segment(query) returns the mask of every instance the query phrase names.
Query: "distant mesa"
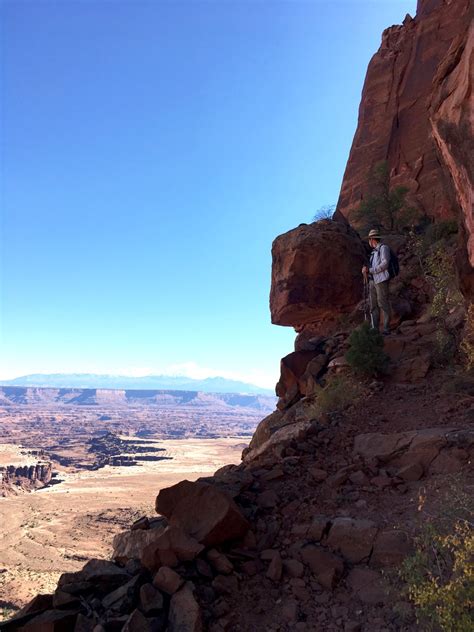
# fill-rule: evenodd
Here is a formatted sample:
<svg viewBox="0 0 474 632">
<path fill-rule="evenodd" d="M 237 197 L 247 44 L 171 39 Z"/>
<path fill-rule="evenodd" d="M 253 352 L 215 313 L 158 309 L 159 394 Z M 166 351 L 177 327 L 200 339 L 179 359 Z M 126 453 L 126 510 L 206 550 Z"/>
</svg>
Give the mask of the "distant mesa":
<svg viewBox="0 0 474 632">
<path fill-rule="evenodd" d="M 54 475 L 51 462 L 47 461 L 40 461 L 33 465 L 25 465 L 21 466 L 9 465 L 5 467 L 0 467 L 0 497 L 15 495 L 24 492 L 40 489 L 51 484 Z"/>
<path fill-rule="evenodd" d="M 63 374 L 31 374 L 8 380 L 1 381 L 0 385 L 9 386 L 40 387 L 94 389 L 103 389 L 148 390 L 199 391 L 205 393 L 261 394 L 268 395 L 274 394 L 271 389 L 262 388 L 256 385 L 220 377 L 209 377 L 201 380 L 180 376 L 172 376 L 162 375 L 139 377 L 82 373 L 78 374 Z"/>
<path fill-rule="evenodd" d="M 0 397 L 1 405 L 6 407 L 22 405 L 29 406 L 43 405 L 92 406 L 105 406 L 109 408 L 126 408 L 130 406 L 154 406 L 162 408 L 182 407 L 200 409 L 209 409 L 225 411 L 233 408 L 250 410 L 264 413 L 273 410 L 277 398 L 264 394 L 210 393 L 198 391 L 148 389 L 144 390 L 128 389 L 68 388 L 25 386 L 0 386 Z M 105 413 L 105 417 L 111 417 Z"/>
</svg>

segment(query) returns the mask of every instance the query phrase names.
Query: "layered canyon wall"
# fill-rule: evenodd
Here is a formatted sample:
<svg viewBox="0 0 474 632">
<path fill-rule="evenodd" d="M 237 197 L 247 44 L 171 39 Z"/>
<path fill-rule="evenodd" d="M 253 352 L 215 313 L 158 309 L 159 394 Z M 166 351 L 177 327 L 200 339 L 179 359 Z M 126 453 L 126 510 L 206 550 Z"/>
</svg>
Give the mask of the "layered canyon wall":
<svg viewBox="0 0 474 632">
<path fill-rule="evenodd" d="M 473 80 L 473 6 L 471 0 L 419 0 L 416 18 L 407 15 L 402 25 L 392 26 L 384 31 L 380 48 L 370 61 L 362 93 L 358 124 L 345 172 L 335 217 L 348 216 L 367 194 L 367 177 L 371 167 L 382 161 L 387 161 L 392 186 L 402 185 L 409 188 L 410 201 L 419 209 L 434 220 L 458 218 L 464 231 L 459 263 L 465 282 L 469 282 L 474 264 L 473 164 L 474 148 L 474 122 L 472 88 Z"/>
<path fill-rule="evenodd" d="M 370 62 L 362 93 L 358 124 L 344 176 L 334 222 L 322 221 L 309 225 L 303 224 L 274 240 L 270 306 L 273 323 L 294 327 L 299 334 L 295 350 L 306 351 L 306 341 L 334 329 L 340 319 L 355 309 L 362 295 L 361 267 L 366 255 L 357 233 L 349 227 L 347 220 L 367 194 L 368 175 L 372 167 L 383 160 L 388 164 L 391 186 L 407 186 L 409 202 L 433 220 L 457 219 L 459 226 L 460 241 L 456 257 L 461 286 L 466 294 L 474 295 L 474 227 L 473 194 L 474 152 L 472 83 L 474 29 L 472 3 L 468 0 L 419 0 L 416 18 L 406 17 L 402 25 L 392 26 L 384 31 L 381 46 Z M 398 252 L 397 238 L 391 238 L 390 246 Z"/>
</svg>

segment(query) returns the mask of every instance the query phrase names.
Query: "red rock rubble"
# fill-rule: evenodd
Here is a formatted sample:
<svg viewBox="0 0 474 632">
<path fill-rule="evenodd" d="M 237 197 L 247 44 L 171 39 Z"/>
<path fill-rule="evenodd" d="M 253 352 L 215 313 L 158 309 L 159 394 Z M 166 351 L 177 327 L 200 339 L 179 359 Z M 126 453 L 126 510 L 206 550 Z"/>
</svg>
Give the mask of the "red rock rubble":
<svg viewBox="0 0 474 632">
<path fill-rule="evenodd" d="M 155 503 L 159 518 L 143 518 L 114 540 L 114 561 L 92 560 L 78 573 L 64 573 L 54 594 L 37 597 L 12 620 L 0 626 L 2 631 L 147 632 L 314 632 L 410 632 L 419 628 L 410 603 L 392 587 L 387 569 L 398 567 L 413 548 L 413 538 L 425 516 L 420 497 L 435 505 L 450 488 L 445 475 L 455 474 L 471 480 L 474 436 L 469 424 L 474 415 L 474 381 L 467 377 L 447 385 L 446 372 L 432 369 L 436 326 L 426 308 L 429 297 L 423 282 L 411 275 L 403 279 L 408 310 L 398 310 L 397 335 L 386 340 L 392 370 L 383 380 L 364 383 L 360 400 L 324 413 L 317 407 L 318 389 L 325 376 L 347 371 L 345 353 L 349 331 L 335 328 L 341 315 L 355 315 L 362 294 L 360 268 L 365 256 L 363 243 L 340 215 L 361 199 L 367 169 L 379 159 L 389 160 L 392 183 L 409 184 L 413 198 L 428 214 L 440 218 L 454 216 L 456 203 L 465 206 L 463 161 L 451 141 L 465 125 L 466 55 L 470 44 L 465 35 L 468 1 L 422 0 L 415 21 L 407 16 L 403 25 L 386 30 L 380 50 L 371 62 L 364 90 L 359 123 L 340 198 L 338 218 L 301 226 L 274 240 L 271 300 L 272 321 L 298 329 L 295 351 L 282 360 L 278 410 L 261 421 L 240 464 L 223 467 L 212 476 L 194 483 L 184 481 L 160 492 Z M 448 176 L 459 185 L 458 203 L 441 181 Z M 453 312 L 450 326 L 455 333 L 464 319 Z"/>
</svg>

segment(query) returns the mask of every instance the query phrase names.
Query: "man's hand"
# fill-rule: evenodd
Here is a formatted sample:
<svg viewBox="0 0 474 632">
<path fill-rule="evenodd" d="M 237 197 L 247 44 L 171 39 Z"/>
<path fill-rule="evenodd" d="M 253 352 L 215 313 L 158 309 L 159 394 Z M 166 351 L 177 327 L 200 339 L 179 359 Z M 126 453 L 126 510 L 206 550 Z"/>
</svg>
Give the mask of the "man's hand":
<svg viewBox="0 0 474 632">
<path fill-rule="evenodd" d="M 369 270 L 367 266 L 363 266 L 362 269 L 362 273 L 365 277 L 366 275 L 367 277 Z"/>
</svg>

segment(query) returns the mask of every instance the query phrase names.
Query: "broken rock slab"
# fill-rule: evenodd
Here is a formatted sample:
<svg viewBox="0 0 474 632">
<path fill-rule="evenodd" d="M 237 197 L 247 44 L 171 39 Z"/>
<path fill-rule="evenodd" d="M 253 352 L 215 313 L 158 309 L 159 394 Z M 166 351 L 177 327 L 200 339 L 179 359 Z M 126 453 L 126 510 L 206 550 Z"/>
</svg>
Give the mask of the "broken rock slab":
<svg viewBox="0 0 474 632">
<path fill-rule="evenodd" d="M 86 563 L 82 570 L 71 573 L 64 573 L 60 576 L 57 589 L 69 594 L 75 595 L 90 591 L 92 591 L 99 597 L 103 596 L 129 581 L 131 577 L 126 571 L 110 561 L 97 559 L 93 559 Z"/>
<path fill-rule="evenodd" d="M 16 628 L 11 628 L 11 630 L 20 630 L 26 632 L 65 632 L 68 630 L 74 630 L 75 622 L 76 618 L 79 613 L 79 610 L 47 610 L 32 619 L 20 627 Z"/>
<path fill-rule="evenodd" d="M 227 541 L 243 538 L 248 530 L 249 525 L 230 495 L 212 485 L 184 480 L 175 485 L 160 491 L 157 497 L 155 506 L 157 512 L 167 517 L 170 525 L 179 527 L 187 534 L 205 546 L 215 546 Z"/>
<path fill-rule="evenodd" d="M 164 565 L 171 566 L 177 565 L 179 561 L 191 561 L 203 550 L 204 546 L 188 535 L 177 526 L 172 525 L 157 529 L 127 531 L 116 535 L 113 541 L 114 549 L 113 557 L 117 562 L 124 564 L 133 560 L 140 560 L 141 564 L 150 570 L 155 570 Z"/>
<path fill-rule="evenodd" d="M 124 564 L 132 559 L 140 559 L 143 551 L 147 546 L 159 540 L 166 527 L 152 529 L 135 529 L 122 532 L 116 535 L 113 540 L 113 558 L 119 563 Z"/>
<path fill-rule="evenodd" d="M 347 517 L 337 517 L 332 522 L 325 544 L 331 549 L 336 552 L 340 552 L 346 560 L 352 563 L 358 563 L 366 559 L 370 556 L 378 529 L 376 524 L 369 520 L 359 519 L 355 519 Z"/>
<path fill-rule="evenodd" d="M 130 580 L 130 581 L 111 592 L 102 600 L 103 609 L 123 613 L 129 612 L 136 600 L 140 586 L 144 581 L 140 576 L 136 576 Z"/>
<path fill-rule="evenodd" d="M 315 358 L 319 367 L 318 356 L 318 352 L 314 351 L 295 351 L 282 358 L 280 362 L 280 378 L 276 386 L 276 394 L 279 398 L 277 405 L 278 410 L 283 410 L 288 408 L 303 396 L 307 394 L 307 381 L 311 374 L 307 374 L 307 368 Z M 325 362 L 324 360 L 319 370 L 324 366 Z"/>
<path fill-rule="evenodd" d="M 429 354 L 423 354 L 412 358 L 401 361 L 396 367 L 392 377 L 394 381 L 411 383 L 418 382 L 424 378 L 425 378 L 429 370 L 431 363 L 431 359 Z"/>
<path fill-rule="evenodd" d="M 337 556 L 327 551 L 320 547 L 309 545 L 301 549 L 301 557 L 303 562 L 310 568 L 318 582 L 326 589 L 332 590 L 339 581 L 342 576 L 344 569 L 343 561 Z"/>
<path fill-rule="evenodd" d="M 182 529 L 175 525 L 171 525 L 164 530 L 156 541 L 148 545 L 143 551 L 140 560 L 143 566 L 152 571 L 158 569 L 162 566 L 176 566 L 179 561 L 191 561 L 204 549 L 203 545 L 183 531 Z"/>
<path fill-rule="evenodd" d="M 369 605 L 383 605 L 387 596 L 387 589 L 380 575 L 376 571 L 363 567 L 354 567 L 349 573 L 346 580 L 347 585 L 351 588 L 355 596 L 362 602 Z"/>
<path fill-rule="evenodd" d="M 363 457 L 366 461 L 377 460 L 381 463 L 388 464 L 398 467 L 401 472 L 412 472 L 415 479 L 420 466 L 426 474 L 432 468 L 438 473 L 444 473 L 460 471 L 468 459 L 474 452 L 474 431 L 470 429 L 436 428 L 430 428 L 400 433 L 386 434 L 376 433 L 364 434 L 356 436 L 354 442 L 354 453 Z M 406 469 L 409 465 L 411 469 Z"/>
<path fill-rule="evenodd" d="M 399 566 L 407 556 L 412 553 L 412 543 L 407 533 L 398 529 L 380 531 L 375 539 L 372 553 L 370 561 L 370 566 L 386 567 Z"/>
</svg>

